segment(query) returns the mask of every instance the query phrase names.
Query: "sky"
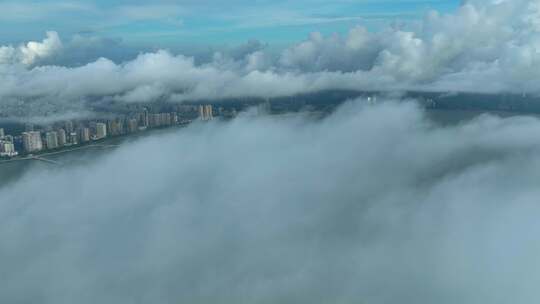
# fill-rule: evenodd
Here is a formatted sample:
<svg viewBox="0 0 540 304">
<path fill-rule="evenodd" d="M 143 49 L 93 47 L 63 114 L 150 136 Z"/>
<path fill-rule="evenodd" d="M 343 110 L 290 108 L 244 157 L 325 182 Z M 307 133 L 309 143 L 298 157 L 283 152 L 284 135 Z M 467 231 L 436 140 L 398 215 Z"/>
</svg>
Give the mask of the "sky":
<svg viewBox="0 0 540 304">
<path fill-rule="evenodd" d="M 109 3 L 72 2 L 29 4 L 25 2 L 0 2 L 4 16 L 0 30 L 10 32 L 0 36 L 7 41 L 0 45 L 0 113 L 6 117 L 61 115 L 90 108 L 93 102 L 150 102 L 158 100 L 177 103 L 238 98 L 262 98 L 285 97 L 331 90 L 377 91 L 394 93 L 413 90 L 446 93 L 523 94 L 540 95 L 537 80 L 540 76 L 540 0 L 466 0 L 459 2 L 371 1 L 312 1 L 290 3 L 270 1 L 233 1 L 228 3 L 191 1 L 139 4 L 135 2 Z"/>
<path fill-rule="evenodd" d="M 280 46 L 291 43 L 303 38 L 312 31 L 320 31 L 324 33 L 343 32 L 354 25 L 362 24 L 370 28 L 378 28 L 392 22 L 420 19 L 426 11 L 434 9 L 443 12 L 454 10 L 459 4 L 459 0 L 428 0 L 424 1 L 394 0 L 343 0 L 333 1 L 311 0 L 287 1 L 280 0 L 274 1 L 263 0 L 255 1 L 236 0 L 228 1 L 207 0 L 197 1 L 188 0 L 132 1 L 101 1 L 97 0 L 83 1 L 8 1 L 0 1 L 0 10 L 2 14 L 0 21 L 0 44 L 17 43 L 40 38 L 45 30 L 55 30 L 62 36 L 68 37 L 77 34 L 121 39 L 131 46 L 169 48 L 187 48 L 191 45 L 199 46 L 236 44 L 255 38 Z"/>
</svg>

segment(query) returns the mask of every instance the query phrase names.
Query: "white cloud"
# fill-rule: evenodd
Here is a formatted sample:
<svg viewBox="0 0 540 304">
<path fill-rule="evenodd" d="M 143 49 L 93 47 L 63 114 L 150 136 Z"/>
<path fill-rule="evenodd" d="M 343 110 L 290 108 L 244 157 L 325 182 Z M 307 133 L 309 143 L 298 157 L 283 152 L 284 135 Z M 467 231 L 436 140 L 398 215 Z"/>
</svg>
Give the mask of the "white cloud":
<svg viewBox="0 0 540 304">
<path fill-rule="evenodd" d="M 417 30 L 389 28 L 379 32 L 371 32 L 360 26 L 354 27 L 345 35 L 312 33 L 307 40 L 290 47 L 277 56 L 256 40 L 232 50 L 217 52 L 210 62 L 196 63 L 194 59 L 162 50 L 143 54 L 130 61 L 118 64 L 104 58 L 78 67 L 39 66 L 26 70 L 7 65 L 0 67 L 0 75 L 9 80 L 0 84 L 0 93 L 5 107 L 21 98 L 44 100 L 65 104 L 102 96 L 127 101 L 139 101 L 145 98 L 176 101 L 192 99 L 216 99 L 230 97 L 277 97 L 328 89 L 377 90 L 396 90 L 413 89 L 446 91 L 540 93 L 537 82 L 540 77 L 540 2 L 536 0 L 519 0 L 492 2 L 474 1 L 463 4 L 454 14 L 428 13 Z M 49 56 L 62 46 L 57 34 L 49 33 L 49 37 L 40 43 L 31 42 L 17 50 L 9 46 L 0 48 L 0 60 L 6 63 L 9 59 L 39 65 L 39 59 Z M 160 8 L 147 13 L 153 15 L 164 11 Z"/>
<path fill-rule="evenodd" d="M 10 63 L 14 61 L 17 55 L 17 51 L 14 47 L 10 46 L 1 46 L 0 49 L 0 64 Z"/>
<path fill-rule="evenodd" d="M 24 64 L 30 65 L 34 63 L 39 59 L 46 58 L 54 54 L 59 51 L 62 47 L 62 43 L 57 33 L 53 31 L 49 31 L 46 33 L 47 37 L 41 42 L 36 42 L 32 41 L 27 43 L 26 45 L 19 48 L 21 53 L 21 62 Z"/>
<path fill-rule="evenodd" d="M 21 63 L 27 65 L 31 65 L 42 59 L 50 57 L 58 53 L 62 48 L 62 43 L 57 32 L 49 31 L 45 33 L 47 37 L 41 42 L 31 41 L 16 48 L 12 46 L 0 46 L 0 64 L 17 64 Z"/>
<path fill-rule="evenodd" d="M 0 268 L 5 279 L 0 287 L 0 302 L 80 303 L 177 302 L 198 303 L 224 302 L 229 303 L 456 303 L 535 303 L 540 299 L 536 288 L 540 270 L 535 266 L 540 253 L 538 213 L 540 166 L 539 120 L 524 117 L 502 119 L 486 116 L 455 126 L 439 127 L 431 124 L 414 104 L 385 104 L 372 107 L 349 104 L 321 122 L 299 117 L 243 117 L 228 123 L 195 124 L 176 132 L 137 140 L 93 159 L 66 156 L 61 161 L 70 164 L 60 168 L 36 166 L 19 179 L 0 189 Z"/>
</svg>

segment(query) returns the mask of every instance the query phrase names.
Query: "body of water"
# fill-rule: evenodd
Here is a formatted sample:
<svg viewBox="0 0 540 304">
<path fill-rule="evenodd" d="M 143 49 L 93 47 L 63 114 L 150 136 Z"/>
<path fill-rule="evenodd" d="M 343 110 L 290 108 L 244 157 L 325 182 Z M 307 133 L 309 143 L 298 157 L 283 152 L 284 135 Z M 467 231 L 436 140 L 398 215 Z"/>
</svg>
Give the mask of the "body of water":
<svg viewBox="0 0 540 304">
<path fill-rule="evenodd" d="M 45 158 L 59 161 L 63 165 L 57 165 L 35 160 L 20 161 L 9 163 L 0 164 L 0 188 L 5 187 L 14 182 L 23 179 L 26 172 L 30 172 L 33 169 L 48 169 L 53 175 L 55 170 L 59 170 L 66 166 L 84 166 L 107 154 L 112 152 L 115 148 L 89 148 L 66 153 L 48 156 Z M 449 126 L 464 123 L 480 116 L 488 114 L 503 118 L 521 115 L 508 112 L 493 112 L 471 111 L 447 110 L 426 110 L 426 117 L 436 124 L 443 126 Z M 154 130 L 124 137 L 106 139 L 102 144 L 117 145 L 126 145 L 130 142 L 135 141 L 148 136 L 156 136 L 171 132 L 182 132 L 182 130 L 177 128 Z M 537 115 L 529 115 L 527 116 L 538 117 Z"/>
<path fill-rule="evenodd" d="M 52 175 L 57 170 L 59 170 L 66 166 L 83 166 L 94 161 L 99 158 L 105 156 L 113 151 L 123 145 L 129 145 L 130 142 L 136 141 L 149 136 L 156 136 L 167 133 L 181 131 L 181 128 L 163 129 L 153 130 L 146 132 L 139 133 L 128 136 L 109 138 L 99 142 L 100 145 L 118 145 L 118 147 L 108 147 L 104 148 L 87 146 L 88 148 L 68 152 L 45 156 L 44 158 L 60 162 L 61 166 L 37 160 L 24 160 L 0 164 L 0 188 L 8 186 L 12 183 L 24 178 L 25 173 L 38 169 L 48 169 Z"/>
</svg>

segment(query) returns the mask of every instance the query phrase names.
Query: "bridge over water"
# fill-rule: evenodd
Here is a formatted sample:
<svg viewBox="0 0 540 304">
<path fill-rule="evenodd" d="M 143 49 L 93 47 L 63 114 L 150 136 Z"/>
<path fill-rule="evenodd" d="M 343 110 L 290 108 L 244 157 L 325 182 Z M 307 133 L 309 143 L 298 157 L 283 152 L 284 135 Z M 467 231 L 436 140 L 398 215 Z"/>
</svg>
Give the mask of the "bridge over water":
<svg viewBox="0 0 540 304">
<path fill-rule="evenodd" d="M 90 145 L 68 149 L 52 152 L 36 155 L 29 155 L 25 157 L 19 158 L 9 159 L 11 160 L 0 161 L 0 164 L 19 161 L 34 160 L 45 162 L 51 164 L 58 165 L 62 165 L 62 162 L 46 158 L 48 156 L 67 153 L 80 150 L 92 148 L 109 148 L 120 147 L 118 145 L 94 144 Z"/>
</svg>

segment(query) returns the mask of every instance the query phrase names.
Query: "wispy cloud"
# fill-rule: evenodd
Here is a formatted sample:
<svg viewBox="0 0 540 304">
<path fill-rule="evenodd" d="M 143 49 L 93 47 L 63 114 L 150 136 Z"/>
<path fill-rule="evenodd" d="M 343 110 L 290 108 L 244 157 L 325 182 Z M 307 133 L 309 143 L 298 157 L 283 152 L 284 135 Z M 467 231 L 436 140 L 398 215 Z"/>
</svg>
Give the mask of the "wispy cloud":
<svg viewBox="0 0 540 304">
<path fill-rule="evenodd" d="M 56 16 L 77 13 L 96 13 L 98 10 L 94 5 L 74 2 L 30 2 L 19 1 L 21 2 L 0 2 L 0 11 L 2 15 L 1 20 L 3 22 L 9 21 L 18 22 L 39 21 L 43 21 Z"/>
<path fill-rule="evenodd" d="M 120 35 L 126 38 L 135 37 L 142 31 L 157 34 L 153 37 L 159 37 L 163 33 L 175 33 L 181 37 L 187 32 L 175 31 L 175 27 L 186 27 L 188 31 L 202 37 L 212 37 L 212 33 L 219 31 L 238 32 L 253 38 L 258 31 L 288 26 L 292 26 L 323 30 L 336 24 L 348 25 L 359 22 L 376 19 L 387 21 L 403 18 L 419 18 L 423 10 L 411 2 L 407 8 L 391 9 L 393 1 L 387 3 L 367 1 L 354 2 L 346 1 L 334 1 L 330 3 L 318 0 L 293 2 L 281 1 L 211 1 L 155 1 L 151 3 L 139 2 L 115 2 L 87 1 L 83 3 L 63 1 L 40 2 L 24 1 L 0 2 L 0 11 L 4 13 L 0 21 L 5 27 L 24 24 L 26 30 L 35 33 L 42 22 L 53 22 L 57 32 L 71 34 L 83 31 L 98 31 L 106 35 Z M 18 30 L 16 36 L 23 40 L 24 32 Z M 3 36 L 16 35 L 11 32 L 6 32 Z M 208 38 L 208 42 L 212 43 L 212 38 Z"/>
</svg>

